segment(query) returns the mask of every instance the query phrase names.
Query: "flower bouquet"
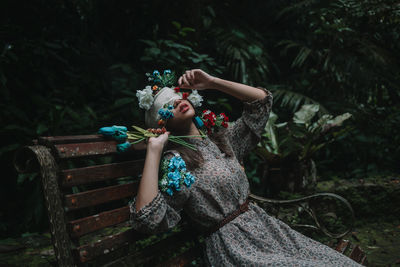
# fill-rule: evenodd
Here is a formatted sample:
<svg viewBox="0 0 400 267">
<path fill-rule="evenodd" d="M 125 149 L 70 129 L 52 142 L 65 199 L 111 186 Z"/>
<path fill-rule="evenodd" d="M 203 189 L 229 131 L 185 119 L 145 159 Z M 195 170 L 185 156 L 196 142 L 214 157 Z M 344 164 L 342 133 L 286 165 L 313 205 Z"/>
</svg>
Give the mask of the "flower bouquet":
<svg viewBox="0 0 400 267">
<path fill-rule="evenodd" d="M 152 137 L 157 137 L 161 134 L 165 133 L 166 131 L 165 127 L 156 129 L 148 129 L 146 130 L 137 126 L 132 125 L 134 126 L 131 127 L 135 130 L 133 131 L 127 131 L 128 141 L 132 141 L 132 144 L 135 144 L 145 140 L 146 139 Z M 186 142 L 186 141 L 182 139 L 184 138 L 205 137 L 205 135 L 195 135 L 179 136 L 169 135 L 169 136 L 168 140 L 184 146 L 194 150 L 197 150 L 195 146 L 193 144 Z"/>
<path fill-rule="evenodd" d="M 151 137 L 157 137 L 162 134 L 166 132 L 165 127 L 156 129 L 148 129 L 146 130 L 140 127 L 134 125 L 131 127 L 135 130 L 129 132 L 125 126 L 117 126 L 115 125 L 111 127 L 104 127 L 100 128 L 98 133 L 106 137 L 112 138 L 118 142 L 117 149 L 118 152 L 123 152 L 127 150 L 132 144 L 136 144 L 146 140 Z M 187 142 L 182 138 L 206 137 L 202 133 L 201 135 L 197 135 L 177 136 L 169 135 L 168 140 L 184 146 L 194 150 L 197 150 L 193 144 Z"/>
</svg>

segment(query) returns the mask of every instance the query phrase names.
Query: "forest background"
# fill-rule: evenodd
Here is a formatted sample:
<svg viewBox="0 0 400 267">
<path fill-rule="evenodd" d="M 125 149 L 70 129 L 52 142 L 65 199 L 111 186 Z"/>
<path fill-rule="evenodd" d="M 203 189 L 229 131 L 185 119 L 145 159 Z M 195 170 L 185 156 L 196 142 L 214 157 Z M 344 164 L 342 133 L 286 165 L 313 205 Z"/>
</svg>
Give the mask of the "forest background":
<svg viewBox="0 0 400 267">
<path fill-rule="evenodd" d="M 143 124 L 143 115 L 134 93 L 148 84 L 144 73 L 159 70 L 171 69 L 179 75 L 187 69 L 200 68 L 213 75 L 226 79 L 267 88 L 274 93 L 274 113 L 278 115 L 278 122 L 289 121 L 302 104 L 319 104 L 318 118 L 327 113 L 337 115 L 348 112 L 353 115 L 342 127 L 343 131 L 332 143 L 328 142 L 313 155 L 320 181 L 365 179 L 369 177 L 390 177 L 398 180 L 400 169 L 400 6 L 395 0 L 274 1 L 270 0 L 248 1 L 119 1 L 91 0 L 81 1 L 43 0 L 19 1 L 3 0 L 0 9 L 0 136 L 1 186 L 0 237 L 20 236 L 25 233 L 45 231 L 48 227 L 39 180 L 37 174 L 24 175 L 16 173 L 13 167 L 13 152 L 39 136 L 94 134 L 101 126 Z M 233 121 L 241 115 L 240 102 L 225 95 L 210 91 L 206 92 L 207 106 L 216 112 L 225 111 Z M 254 160 L 245 168 L 253 185 L 259 183 L 258 160 Z"/>
</svg>

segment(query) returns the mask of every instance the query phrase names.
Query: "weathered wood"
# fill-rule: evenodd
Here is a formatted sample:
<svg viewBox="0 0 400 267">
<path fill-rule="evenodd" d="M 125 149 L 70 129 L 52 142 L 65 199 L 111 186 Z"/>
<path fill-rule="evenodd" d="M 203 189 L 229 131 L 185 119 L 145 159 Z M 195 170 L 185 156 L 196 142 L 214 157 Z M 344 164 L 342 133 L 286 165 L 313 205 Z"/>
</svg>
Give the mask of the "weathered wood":
<svg viewBox="0 0 400 267">
<path fill-rule="evenodd" d="M 96 215 L 91 216 L 68 222 L 68 229 L 71 235 L 71 237 L 76 238 L 95 231 L 103 228 L 121 223 L 129 220 L 130 213 L 129 206 L 124 207 L 120 208 L 109 211 L 103 212 Z"/>
<path fill-rule="evenodd" d="M 98 189 L 91 190 L 79 193 L 65 195 L 65 209 L 68 211 L 74 210 L 87 207 L 94 206 L 100 204 L 133 196 L 136 193 L 138 182 L 133 182 L 125 184 L 106 187 Z"/>
<path fill-rule="evenodd" d="M 125 162 L 101 165 L 87 167 L 74 169 L 70 169 L 61 171 L 60 175 L 62 180 L 62 186 L 67 187 L 96 182 L 120 177 L 129 176 L 135 176 L 141 173 L 143 168 L 144 160 L 134 160 Z"/>
<path fill-rule="evenodd" d="M 341 239 L 337 245 L 335 249 L 337 251 L 343 254 L 345 252 L 349 245 L 349 241 L 347 240 L 345 240 Z"/>
<path fill-rule="evenodd" d="M 49 149 L 43 146 L 31 146 L 30 149 L 36 154 L 41 170 L 41 178 L 47 211 L 49 219 L 53 245 L 55 253 L 59 266 L 75 266 L 71 251 L 71 242 L 67 233 L 65 216 L 61 198 L 62 195 L 59 188 L 57 180 L 57 165 Z"/>
<path fill-rule="evenodd" d="M 357 244 L 352 250 L 349 255 L 350 258 L 359 263 L 363 264 L 365 262 L 366 256 L 365 254 Z"/>
<path fill-rule="evenodd" d="M 125 198 L 134 196 L 137 190 L 138 182 L 105 187 L 74 194 L 63 195 L 60 190 L 58 182 L 64 187 L 69 187 L 128 176 L 135 176 L 141 172 L 143 167 L 143 160 L 131 160 L 144 157 L 136 151 L 145 148 L 145 144 L 137 144 L 137 147 L 133 147 L 133 153 L 125 153 L 117 156 L 116 160 L 121 160 L 120 156 L 130 161 L 59 171 L 53 156 L 57 158 L 61 165 L 66 163 L 65 159 L 70 159 L 95 156 L 116 155 L 116 142 L 108 140 L 99 135 L 81 135 L 79 136 L 68 136 L 40 137 L 37 143 L 47 145 L 48 148 L 41 146 L 29 147 L 28 151 L 23 152 L 30 158 L 33 153 L 38 159 L 39 165 L 35 161 L 21 162 L 19 170 L 27 170 L 40 165 L 42 176 L 43 189 L 46 200 L 55 252 L 59 266 L 73 266 L 90 261 L 94 262 L 99 261 L 103 264 L 103 259 L 110 261 L 112 257 L 121 259 L 131 257 L 132 266 L 139 264 L 150 264 L 154 265 L 159 262 L 158 256 L 169 255 L 165 248 L 176 252 L 180 255 L 159 264 L 159 266 L 183 266 L 187 265 L 200 256 L 201 247 L 195 241 L 195 245 L 186 241 L 194 241 L 191 230 L 186 229 L 178 233 L 174 233 L 170 236 L 141 250 L 125 256 L 123 248 L 129 249 L 129 245 L 148 236 L 136 232 L 132 229 L 107 237 L 89 244 L 75 243 L 76 248 L 72 248 L 72 242 L 85 235 L 129 220 L 130 212 L 127 206 L 67 222 L 65 218 L 65 211 L 75 210 Z M 350 253 L 350 258 L 363 264 L 367 260 L 364 252 L 357 246 Z M 278 205 L 292 204 L 293 200 L 288 201 L 265 199 L 251 194 L 250 197 L 263 203 L 270 203 Z M 342 240 L 336 247 L 339 252 L 344 253 L 350 245 L 348 240 Z M 318 195 L 314 195 L 296 201 L 310 200 Z M 318 194 L 319 197 L 332 196 L 330 193 Z M 185 247 L 193 246 L 183 253 L 179 252 Z M 104 255 L 117 250 L 119 251 L 110 255 Z M 83 209 L 81 215 L 85 216 Z"/>
<path fill-rule="evenodd" d="M 39 137 L 38 139 L 38 143 L 44 145 L 48 146 L 56 144 L 64 144 L 90 142 L 102 142 L 107 140 L 102 136 L 104 135 L 97 134 L 95 135 L 81 135 L 61 136 L 57 136 Z"/>
<path fill-rule="evenodd" d="M 54 145 L 55 150 L 57 157 L 61 159 L 72 158 L 77 158 L 91 156 L 101 156 L 115 154 L 117 150 L 116 149 L 117 141 L 105 141 L 103 142 L 96 142 L 82 143 L 62 144 L 58 144 Z"/>
<path fill-rule="evenodd" d="M 77 248 L 73 249 L 73 253 L 76 261 L 83 263 L 89 261 L 98 257 L 101 255 L 107 254 L 116 250 L 124 246 L 126 246 L 130 243 L 136 241 L 134 237 L 134 229 L 129 229 L 129 230 L 113 235 L 107 237 L 94 243 L 83 245 Z"/>
</svg>

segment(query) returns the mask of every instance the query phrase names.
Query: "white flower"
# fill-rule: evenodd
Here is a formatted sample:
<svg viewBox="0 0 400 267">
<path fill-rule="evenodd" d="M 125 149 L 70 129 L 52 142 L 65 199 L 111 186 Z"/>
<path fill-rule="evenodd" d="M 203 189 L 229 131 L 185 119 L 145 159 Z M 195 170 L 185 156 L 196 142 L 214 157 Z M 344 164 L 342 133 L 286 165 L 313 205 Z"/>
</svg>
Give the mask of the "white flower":
<svg viewBox="0 0 400 267">
<path fill-rule="evenodd" d="M 161 182 L 161 186 L 167 186 L 168 185 L 168 181 L 166 179 L 162 179 Z"/>
<path fill-rule="evenodd" d="M 203 100 L 202 96 L 198 94 L 198 91 L 197 90 L 193 90 L 189 96 L 187 98 L 194 106 L 195 107 L 200 107 L 202 104 L 201 103 Z"/>
<path fill-rule="evenodd" d="M 154 101 L 154 98 L 153 98 L 151 86 L 146 86 L 145 89 L 137 91 L 136 95 L 138 98 L 139 103 L 139 107 L 145 109 L 145 110 L 149 110 L 152 105 Z"/>
</svg>

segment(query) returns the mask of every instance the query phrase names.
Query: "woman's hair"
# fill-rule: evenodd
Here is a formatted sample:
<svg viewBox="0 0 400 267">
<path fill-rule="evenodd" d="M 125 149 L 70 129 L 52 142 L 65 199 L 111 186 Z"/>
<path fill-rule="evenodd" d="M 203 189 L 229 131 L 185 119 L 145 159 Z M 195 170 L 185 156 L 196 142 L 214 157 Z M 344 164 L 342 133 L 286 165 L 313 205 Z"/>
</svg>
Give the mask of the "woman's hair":
<svg viewBox="0 0 400 267">
<path fill-rule="evenodd" d="M 200 151 L 196 151 L 181 145 L 169 141 L 167 149 L 175 150 L 178 151 L 181 156 L 186 163 L 188 169 L 192 171 L 197 168 L 201 167 L 204 162 L 204 158 Z M 226 129 L 221 129 L 214 133 L 209 136 L 212 141 L 216 144 L 219 149 L 229 157 L 230 157 L 234 154 L 228 145 L 225 135 Z"/>
</svg>

